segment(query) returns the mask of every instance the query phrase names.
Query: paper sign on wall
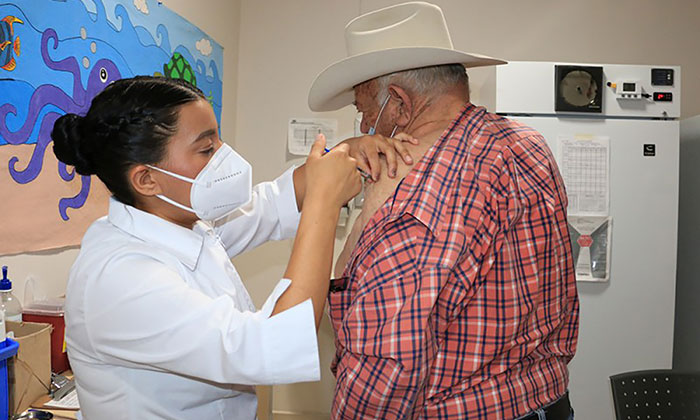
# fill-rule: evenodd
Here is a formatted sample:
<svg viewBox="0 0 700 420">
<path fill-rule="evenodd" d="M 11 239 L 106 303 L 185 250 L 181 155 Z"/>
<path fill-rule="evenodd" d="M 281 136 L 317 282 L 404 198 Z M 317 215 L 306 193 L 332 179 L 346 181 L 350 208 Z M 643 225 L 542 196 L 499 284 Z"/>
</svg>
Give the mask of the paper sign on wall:
<svg viewBox="0 0 700 420">
<path fill-rule="evenodd" d="M 323 133 L 327 139 L 326 147 L 331 148 L 337 144 L 338 121 L 334 119 L 302 118 L 290 118 L 288 128 L 288 150 L 290 154 L 306 156 L 309 153 L 317 135 Z"/>
<path fill-rule="evenodd" d="M 610 188 L 609 169 L 609 138 L 601 136 L 578 135 L 574 136 L 562 136 L 558 137 L 559 162 L 561 173 L 566 187 L 569 203 L 568 214 L 607 216 L 609 212 L 609 192 Z"/>
</svg>

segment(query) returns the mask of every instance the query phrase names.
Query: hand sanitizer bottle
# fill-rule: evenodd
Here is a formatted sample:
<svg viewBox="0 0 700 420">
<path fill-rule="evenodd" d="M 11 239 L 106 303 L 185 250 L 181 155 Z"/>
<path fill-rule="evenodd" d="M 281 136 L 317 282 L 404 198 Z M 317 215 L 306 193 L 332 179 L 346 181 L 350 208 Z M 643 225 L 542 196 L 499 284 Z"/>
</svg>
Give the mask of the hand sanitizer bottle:
<svg viewBox="0 0 700 420">
<path fill-rule="evenodd" d="M 3 311 L 5 320 L 21 322 L 22 320 L 22 308 L 19 301 L 12 293 L 12 283 L 7 277 L 7 273 L 8 269 L 7 266 L 2 266 L 2 273 L 3 277 L 0 281 L 0 307 Z"/>
<path fill-rule="evenodd" d="M 4 311 L 0 309 L 0 343 L 4 343 L 4 342 L 6 338 L 7 334 L 4 316 Z"/>
</svg>

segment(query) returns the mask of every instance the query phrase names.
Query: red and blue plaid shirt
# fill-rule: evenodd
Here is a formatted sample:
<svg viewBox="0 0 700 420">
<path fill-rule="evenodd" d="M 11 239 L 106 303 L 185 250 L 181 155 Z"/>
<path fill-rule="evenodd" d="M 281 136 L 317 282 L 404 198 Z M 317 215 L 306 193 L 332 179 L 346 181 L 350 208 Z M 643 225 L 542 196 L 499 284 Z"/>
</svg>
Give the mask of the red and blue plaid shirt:
<svg viewBox="0 0 700 420">
<path fill-rule="evenodd" d="M 336 357 L 332 366 L 337 379 L 332 415 L 333 419 L 516 419 L 556 400 L 565 393 L 568 383 L 568 364 L 576 351 L 579 307 L 566 214 L 567 202 L 563 182 L 551 152 L 542 136 L 532 129 L 468 104 L 436 143 L 402 181 L 396 191 L 369 220 L 344 270 L 345 287 L 329 293 L 330 316 L 336 333 Z"/>
</svg>

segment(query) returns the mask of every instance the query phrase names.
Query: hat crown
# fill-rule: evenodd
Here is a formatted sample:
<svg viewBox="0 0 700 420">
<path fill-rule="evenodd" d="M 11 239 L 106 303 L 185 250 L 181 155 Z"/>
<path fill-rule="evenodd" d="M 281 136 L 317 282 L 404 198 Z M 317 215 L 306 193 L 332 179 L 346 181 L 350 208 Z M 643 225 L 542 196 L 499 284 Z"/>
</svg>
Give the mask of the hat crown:
<svg viewBox="0 0 700 420">
<path fill-rule="evenodd" d="M 348 56 L 353 56 L 379 50 L 407 47 L 429 47 L 449 49 L 454 49 L 442 11 L 438 6 L 423 2 L 411 2 L 388 7 L 360 16 L 348 23 L 345 29 L 345 37 Z"/>
</svg>

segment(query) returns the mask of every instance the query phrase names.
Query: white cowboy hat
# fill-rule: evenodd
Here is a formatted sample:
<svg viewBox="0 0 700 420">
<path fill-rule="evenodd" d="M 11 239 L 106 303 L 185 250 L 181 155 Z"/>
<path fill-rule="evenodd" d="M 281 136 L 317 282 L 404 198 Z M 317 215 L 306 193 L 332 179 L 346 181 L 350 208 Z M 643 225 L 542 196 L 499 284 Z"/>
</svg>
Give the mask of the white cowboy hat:
<svg viewBox="0 0 700 420">
<path fill-rule="evenodd" d="M 410 2 L 384 8 L 359 16 L 348 23 L 345 29 L 345 35 L 348 57 L 329 66 L 316 77 L 309 92 L 308 103 L 312 111 L 328 111 L 335 110 L 352 103 L 354 99 L 353 87 L 368 80 L 387 74 L 399 71 L 436 65 L 460 63 L 468 68 L 482 66 L 505 64 L 506 61 L 481 55 L 466 53 L 454 49 L 442 11 L 438 6 L 423 2 Z"/>
</svg>

